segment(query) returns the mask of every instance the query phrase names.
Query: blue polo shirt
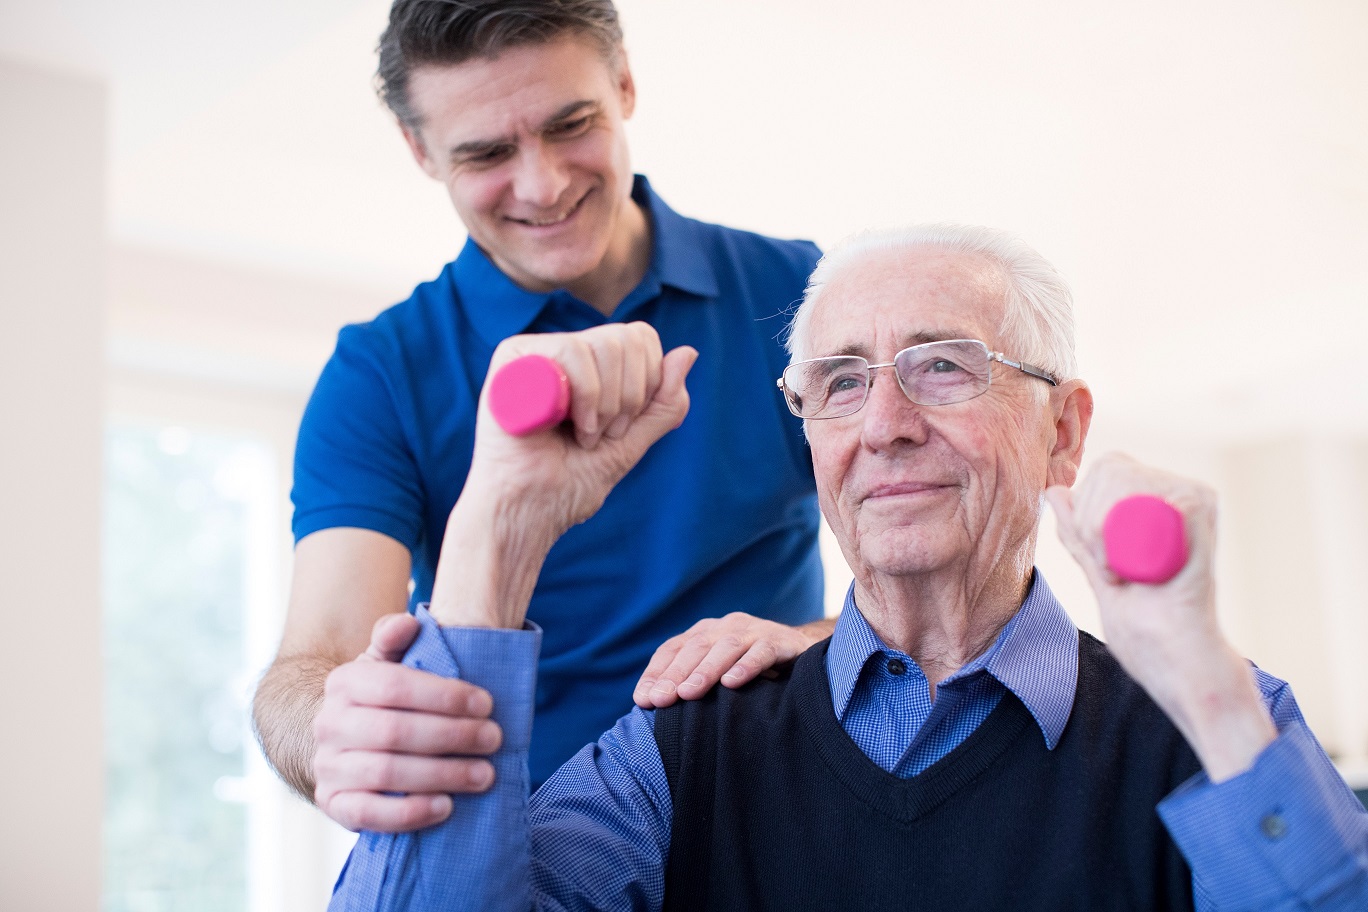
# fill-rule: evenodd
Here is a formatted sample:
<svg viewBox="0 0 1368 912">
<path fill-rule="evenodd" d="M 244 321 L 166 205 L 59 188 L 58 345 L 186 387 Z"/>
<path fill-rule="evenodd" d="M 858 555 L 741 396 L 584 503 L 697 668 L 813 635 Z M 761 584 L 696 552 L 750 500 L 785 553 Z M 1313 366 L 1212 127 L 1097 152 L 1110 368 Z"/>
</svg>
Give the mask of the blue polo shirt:
<svg viewBox="0 0 1368 912">
<path fill-rule="evenodd" d="M 665 350 L 688 344 L 701 353 L 687 380 L 692 405 L 683 426 L 665 436 L 617 486 L 594 517 L 569 531 L 550 551 L 527 615 L 547 632 L 541 648 L 530 771 L 538 784 L 583 745 L 595 739 L 629 709 L 633 685 L 658 644 L 701 619 L 741 611 L 795 625 L 822 616 L 822 575 L 817 546 L 818 515 L 810 458 L 799 421 L 789 414 L 774 384 L 787 360 L 778 340 L 819 254 L 810 242 L 782 241 L 684 218 L 667 207 L 639 175 L 632 194 L 652 225 L 652 260 L 645 277 L 608 318 L 564 291 L 533 293 L 517 287 L 470 241 L 438 277 L 370 322 L 344 327 L 303 416 L 295 458 L 293 527 L 296 540 L 327 527 L 360 527 L 389 535 L 409 548 L 413 557 L 413 605 L 429 599 L 445 523 L 470 470 L 478 397 L 496 344 L 518 333 L 577 331 L 607 322 L 646 321 L 658 330 Z"/>
</svg>

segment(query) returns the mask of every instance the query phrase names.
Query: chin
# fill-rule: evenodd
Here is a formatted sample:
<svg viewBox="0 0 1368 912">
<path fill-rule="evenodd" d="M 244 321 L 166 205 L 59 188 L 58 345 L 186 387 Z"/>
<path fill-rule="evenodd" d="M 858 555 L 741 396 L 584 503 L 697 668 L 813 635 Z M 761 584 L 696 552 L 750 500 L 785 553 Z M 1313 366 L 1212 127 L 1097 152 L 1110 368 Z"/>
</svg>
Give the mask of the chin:
<svg viewBox="0 0 1368 912">
<path fill-rule="evenodd" d="M 954 556 L 948 546 L 943 533 L 937 534 L 928 529 L 904 527 L 861 536 L 861 562 L 872 571 L 889 576 L 909 576 L 936 570 L 950 563 Z"/>
</svg>

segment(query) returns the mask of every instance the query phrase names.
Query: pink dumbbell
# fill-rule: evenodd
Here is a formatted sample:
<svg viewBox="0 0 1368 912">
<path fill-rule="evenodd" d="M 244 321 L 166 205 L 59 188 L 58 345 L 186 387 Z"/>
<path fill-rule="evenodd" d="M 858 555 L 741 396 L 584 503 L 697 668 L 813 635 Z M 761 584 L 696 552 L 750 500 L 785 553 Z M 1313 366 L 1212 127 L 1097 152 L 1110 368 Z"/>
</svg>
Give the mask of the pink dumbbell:
<svg viewBox="0 0 1368 912">
<path fill-rule="evenodd" d="M 1103 533 L 1108 567 L 1119 577 L 1128 581 L 1149 584 L 1160 584 L 1168 581 L 1180 571 L 1188 560 L 1188 549 L 1183 516 L 1176 508 L 1160 498 L 1148 495 L 1134 495 L 1121 500 L 1112 507 L 1104 520 Z"/>
<path fill-rule="evenodd" d="M 539 355 L 527 355 L 516 359 L 501 367 L 492 380 L 489 395 L 490 409 L 497 422 L 509 435 L 526 436 L 560 424 L 568 414 L 570 395 L 568 379 L 558 364 L 550 358 Z"/>
</svg>

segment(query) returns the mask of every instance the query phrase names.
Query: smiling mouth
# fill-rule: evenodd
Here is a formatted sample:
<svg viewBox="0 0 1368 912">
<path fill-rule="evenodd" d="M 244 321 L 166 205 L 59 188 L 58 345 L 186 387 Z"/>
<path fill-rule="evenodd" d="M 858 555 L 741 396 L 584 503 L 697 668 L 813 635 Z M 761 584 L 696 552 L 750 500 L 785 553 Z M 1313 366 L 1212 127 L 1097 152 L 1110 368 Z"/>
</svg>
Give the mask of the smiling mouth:
<svg viewBox="0 0 1368 912">
<path fill-rule="evenodd" d="M 587 191 L 581 197 L 564 212 L 553 217 L 544 219 L 517 218 L 509 219 L 519 224 L 535 228 L 544 228 L 557 226 L 571 219 L 581 208 L 591 191 Z"/>
<path fill-rule="evenodd" d="M 935 493 L 946 489 L 949 485 L 915 482 L 882 486 L 871 491 L 866 495 L 869 499 L 885 497 L 891 497 Z"/>
</svg>

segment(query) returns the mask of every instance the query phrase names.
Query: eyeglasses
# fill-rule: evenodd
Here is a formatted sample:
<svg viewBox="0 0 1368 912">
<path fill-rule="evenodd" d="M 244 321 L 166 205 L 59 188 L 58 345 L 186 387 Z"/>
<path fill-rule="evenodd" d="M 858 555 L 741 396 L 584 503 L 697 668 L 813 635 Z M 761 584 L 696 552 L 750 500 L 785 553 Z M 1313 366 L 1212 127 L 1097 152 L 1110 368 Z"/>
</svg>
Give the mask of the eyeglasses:
<svg viewBox="0 0 1368 912">
<path fill-rule="evenodd" d="M 777 382 L 792 414 L 805 419 L 826 419 L 844 417 L 857 412 L 866 402 L 874 371 L 893 366 L 900 387 L 909 400 L 923 406 L 949 405 L 973 399 L 990 389 L 992 362 L 1004 364 L 1057 386 L 1057 380 L 1043 369 L 1026 363 L 1010 360 L 978 340 L 947 340 L 912 346 L 897 353 L 892 362 L 872 365 L 865 358 L 857 356 L 831 356 L 792 363 Z"/>
</svg>

